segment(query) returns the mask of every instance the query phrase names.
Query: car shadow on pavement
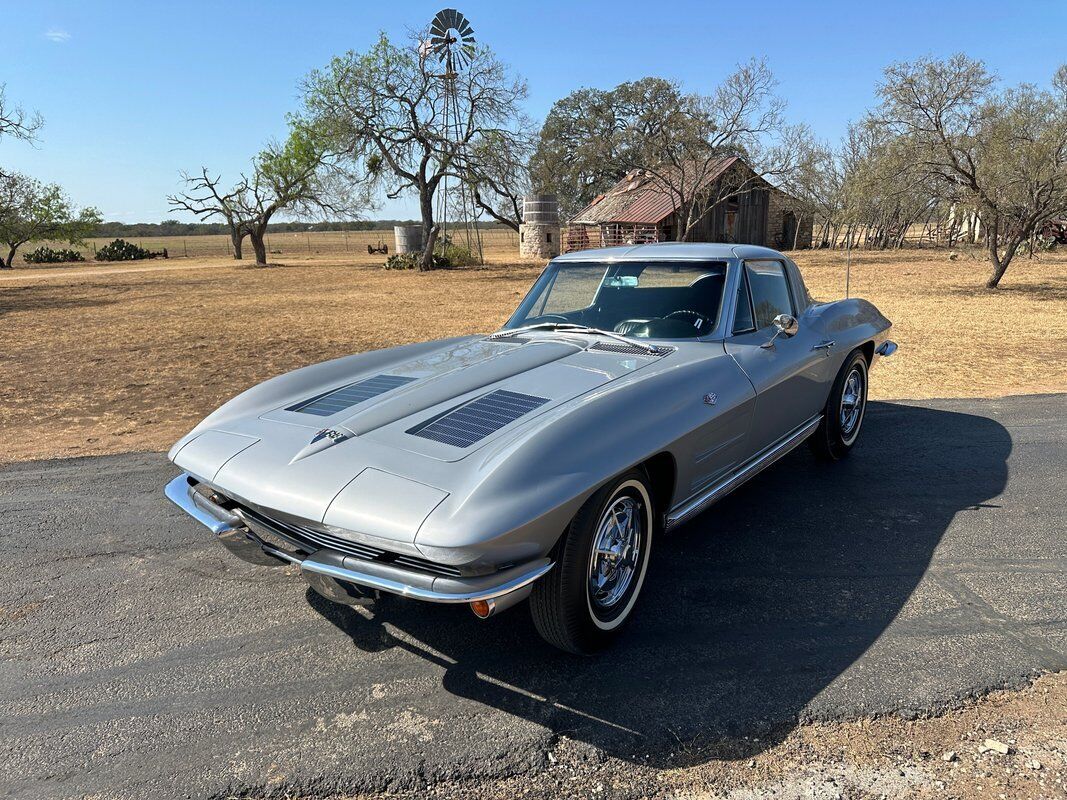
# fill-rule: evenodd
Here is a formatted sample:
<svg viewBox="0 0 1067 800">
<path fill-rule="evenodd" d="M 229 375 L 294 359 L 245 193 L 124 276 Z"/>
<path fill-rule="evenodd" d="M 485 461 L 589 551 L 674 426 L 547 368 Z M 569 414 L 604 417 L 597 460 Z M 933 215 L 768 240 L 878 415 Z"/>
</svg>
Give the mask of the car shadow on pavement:
<svg viewBox="0 0 1067 800">
<path fill-rule="evenodd" d="M 334 604 L 308 590 L 309 604 L 366 652 L 399 647 L 442 668 L 444 690 L 545 726 L 555 734 L 592 744 L 614 756 L 659 766 L 678 766 L 711 760 L 745 758 L 774 745 L 802 720 L 810 703 L 866 652 L 900 613 L 919 584 L 937 546 L 957 513 L 985 505 L 1005 489 L 1011 440 L 1006 428 L 985 417 L 892 403 L 870 403 L 860 444 L 848 460 L 824 465 L 801 448 L 702 515 L 657 541 L 641 601 L 625 634 L 611 650 L 589 659 L 558 653 L 539 639 L 524 604 L 482 623 L 465 609 L 390 599 L 368 612 Z"/>
</svg>

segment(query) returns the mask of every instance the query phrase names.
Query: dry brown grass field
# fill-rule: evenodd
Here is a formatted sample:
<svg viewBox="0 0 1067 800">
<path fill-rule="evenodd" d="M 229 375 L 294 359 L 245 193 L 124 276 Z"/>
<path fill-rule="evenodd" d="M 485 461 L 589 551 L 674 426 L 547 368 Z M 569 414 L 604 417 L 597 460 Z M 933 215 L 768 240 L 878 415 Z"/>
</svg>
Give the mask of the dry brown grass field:
<svg viewBox="0 0 1067 800">
<path fill-rule="evenodd" d="M 354 352 L 433 338 L 493 330 L 505 320 L 543 265 L 516 263 L 514 239 L 499 234 L 487 247 L 489 266 L 422 274 L 380 270 L 382 257 L 354 251 L 275 255 L 280 264 L 258 269 L 222 256 L 113 264 L 51 266 L 0 273 L 0 327 L 5 335 L 0 364 L 0 461 L 164 449 L 221 401 L 266 378 L 303 365 Z M 881 399 L 1002 395 L 1067 390 L 1067 340 L 1062 329 L 1067 297 L 1067 253 L 1017 260 L 1000 291 L 984 291 L 985 262 L 965 254 L 954 262 L 943 249 L 853 253 L 852 294 L 870 299 L 892 320 L 900 351 L 872 376 L 872 396 Z M 794 252 L 815 297 L 830 300 L 844 293 L 844 255 L 838 252 Z"/>
</svg>

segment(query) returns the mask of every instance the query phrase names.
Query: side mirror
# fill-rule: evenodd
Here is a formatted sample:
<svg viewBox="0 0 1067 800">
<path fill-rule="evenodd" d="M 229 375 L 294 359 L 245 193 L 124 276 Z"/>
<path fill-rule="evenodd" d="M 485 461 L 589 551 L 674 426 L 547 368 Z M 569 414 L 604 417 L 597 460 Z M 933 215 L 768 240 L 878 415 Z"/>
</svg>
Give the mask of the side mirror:
<svg viewBox="0 0 1067 800">
<path fill-rule="evenodd" d="M 779 333 L 787 337 L 791 337 L 797 333 L 799 328 L 798 320 L 790 314 L 780 314 L 774 318 L 773 323 Z"/>
<path fill-rule="evenodd" d="M 779 314 L 774 318 L 773 323 L 776 330 L 774 336 L 760 347 L 767 349 L 773 347 L 775 341 L 780 334 L 787 338 L 795 336 L 799 329 L 799 325 L 798 321 L 794 316 L 787 314 Z"/>
</svg>

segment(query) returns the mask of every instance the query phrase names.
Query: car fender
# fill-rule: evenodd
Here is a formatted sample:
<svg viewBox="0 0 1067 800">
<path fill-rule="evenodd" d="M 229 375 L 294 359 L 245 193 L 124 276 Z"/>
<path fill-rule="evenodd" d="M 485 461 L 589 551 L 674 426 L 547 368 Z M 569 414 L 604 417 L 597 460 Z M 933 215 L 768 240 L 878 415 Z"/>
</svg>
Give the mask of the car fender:
<svg viewBox="0 0 1067 800">
<path fill-rule="evenodd" d="M 729 420 L 730 424 L 747 425 L 747 418 L 737 416 L 738 409 L 749 409 L 755 392 L 734 362 L 725 355 L 690 361 L 651 374 L 638 372 L 629 380 L 619 381 L 574 400 L 522 426 L 481 455 L 476 481 L 463 492 L 453 492 L 422 524 L 415 545 L 431 559 L 448 550 L 467 548 L 484 554 L 494 550 L 501 561 L 545 556 L 585 500 L 608 480 L 659 453 L 668 452 L 675 458 L 691 459 L 694 431 L 718 420 Z M 717 388 L 713 405 L 704 400 L 709 383 Z M 721 343 L 709 342 L 702 346 L 721 348 Z"/>
</svg>

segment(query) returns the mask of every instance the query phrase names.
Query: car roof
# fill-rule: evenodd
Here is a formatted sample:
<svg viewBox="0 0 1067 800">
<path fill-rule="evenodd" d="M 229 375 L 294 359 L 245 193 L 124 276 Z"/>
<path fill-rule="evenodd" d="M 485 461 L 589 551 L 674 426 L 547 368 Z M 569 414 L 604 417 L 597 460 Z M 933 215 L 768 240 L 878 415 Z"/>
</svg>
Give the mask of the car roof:
<svg viewBox="0 0 1067 800">
<path fill-rule="evenodd" d="M 556 257 L 552 262 L 627 261 L 669 260 L 717 260 L 737 258 L 782 258 L 781 254 L 773 249 L 751 245 L 739 245 L 719 243 L 663 242 L 656 243 L 593 249 L 569 252 Z"/>
</svg>

